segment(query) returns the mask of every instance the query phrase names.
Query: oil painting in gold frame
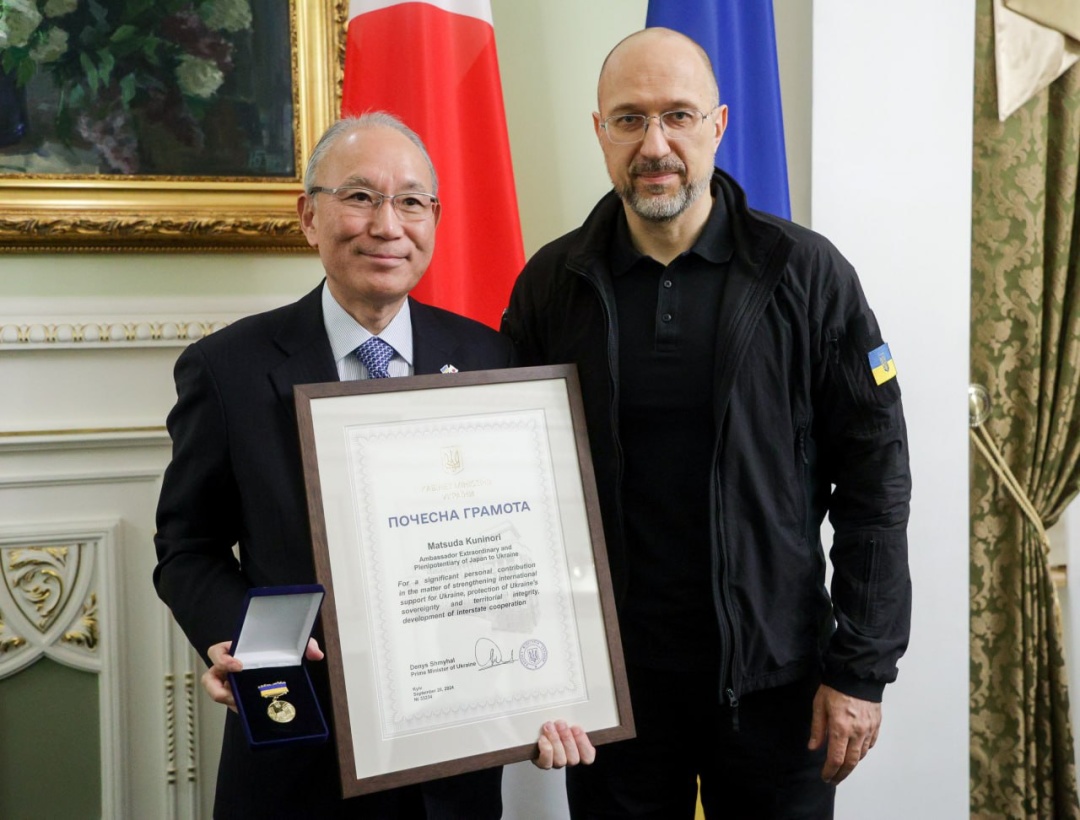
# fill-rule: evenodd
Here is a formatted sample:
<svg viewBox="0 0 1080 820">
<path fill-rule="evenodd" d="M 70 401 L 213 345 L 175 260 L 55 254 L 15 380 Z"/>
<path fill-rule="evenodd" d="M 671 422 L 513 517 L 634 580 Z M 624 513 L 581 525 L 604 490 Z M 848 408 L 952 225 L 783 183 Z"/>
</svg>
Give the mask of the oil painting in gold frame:
<svg viewBox="0 0 1080 820">
<path fill-rule="evenodd" d="M 144 3 L 148 15 L 170 5 L 168 19 L 144 17 L 146 31 L 106 18 L 109 1 L 47 2 L 21 29 L 9 20 L 8 43 L 23 43 L 0 63 L 0 77 L 23 98 L 0 106 L 8 113 L 8 144 L 0 147 L 0 252 L 171 251 L 297 251 L 309 249 L 295 215 L 304 167 L 317 139 L 339 112 L 348 0 L 179 0 Z M 245 111 L 232 101 L 244 97 L 240 78 L 267 99 L 262 83 L 268 68 L 286 78 L 269 106 L 248 94 Z M 73 56 L 78 42 L 86 42 L 87 5 L 98 17 L 88 23 L 109 27 L 96 51 Z M 224 117 L 254 136 L 230 165 L 224 148 L 235 148 L 220 120 Z M 275 30 L 286 42 L 267 42 L 258 29 L 263 9 L 281 14 Z M 156 109 L 132 127 L 135 102 L 153 99 Z M 9 120 L 26 112 L 31 129 L 37 116 L 39 134 L 23 139 L 24 124 Z M 118 137 L 102 136 L 118 119 L 128 131 Z M 277 128 L 273 149 L 258 144 L 259 137 Z M 106 86 L 112 91 L 111 113 L 102 109 Z M 60 35 L 67 19 L 81 30 Z M 60 114 L 51 119 L 47 107 L 55 98 Z M 25 103 L 27 92 L 37 91 L 36 108 Z M 68 18 L 48 16 L 66 8 Z"/>
</svg>

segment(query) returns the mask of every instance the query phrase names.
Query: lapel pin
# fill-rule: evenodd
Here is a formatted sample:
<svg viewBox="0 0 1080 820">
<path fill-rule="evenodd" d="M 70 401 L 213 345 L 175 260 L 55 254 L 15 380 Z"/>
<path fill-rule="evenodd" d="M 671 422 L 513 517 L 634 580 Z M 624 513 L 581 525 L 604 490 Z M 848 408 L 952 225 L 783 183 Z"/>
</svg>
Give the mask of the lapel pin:
<svg viewBox="0 0 1080 820">
<path fill-rule="evenodd" d="M 459 372 L 457 368 L 450 364 L 445 364 L 440 368 L 440 372 L 444 374 L 450 374 Z"/>
</svg>

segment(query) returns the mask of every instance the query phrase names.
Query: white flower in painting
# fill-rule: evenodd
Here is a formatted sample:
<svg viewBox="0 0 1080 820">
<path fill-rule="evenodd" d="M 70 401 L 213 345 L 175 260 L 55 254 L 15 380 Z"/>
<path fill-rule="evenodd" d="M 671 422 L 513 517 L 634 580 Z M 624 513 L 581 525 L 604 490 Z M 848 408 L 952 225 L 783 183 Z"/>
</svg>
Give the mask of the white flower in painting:
<svg viewBox="0 0 1080 820">
<path fill-rule="evenodd" d="M 211 98 L 224 81 L 224 74 L 213 61 L 190 55 L 183 55 L 176 70 L 176 75 L 179 87 L 182 93 L 189 96 L 204 98 Z"/>
<path fill-rule="evenodd" d="M 64 16 L 74 11 L 78 6 L 80 0 L 47 0 L 44 6 L 43 10 L 46 17 L 52 18 Z"/>
<path fill-rule="evenodd" d="M 199 7 L 198 11 L 203 20 L 209 28 L 221 31 L 234 32 L 249 29 L 252 21 L 252 13 L 248 0 L 211 0 Z"/>
<path fill-rule="evenodd" d="M 58 28 L 54 27 L 48 30 L 44 39 L 39 41 L 28 54 L 32 60 L 40 64 L 55 62 L 66 52 L 68 45 L 68 33 Z"/>
<path fill-rule="evenodd" d="M 5 0 L 0 6 L 0 48 L 25 46 L 33 33 L 37 30 L 42 18 L 33 0 Z"/>
</svg>

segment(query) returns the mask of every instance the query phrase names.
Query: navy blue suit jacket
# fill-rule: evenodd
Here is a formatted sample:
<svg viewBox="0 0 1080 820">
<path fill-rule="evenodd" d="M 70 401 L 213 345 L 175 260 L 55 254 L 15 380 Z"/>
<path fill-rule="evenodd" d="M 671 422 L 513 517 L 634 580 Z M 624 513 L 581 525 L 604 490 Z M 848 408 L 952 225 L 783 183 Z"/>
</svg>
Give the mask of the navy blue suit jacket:
<svg viewBox="0 0 1080 820">
<path fill-rule="evenodd" d="M 166 422 L 173 442 L 173 459 L 165 473 L 157 513 L 155 586 L 193 645 L 205 658 L 210 645 L 233 638 L 248 587 L 313 583 L 315 575 L 292 386 L 339 380 L 323 321 L 320 286 L 297 303 L 238 321 L 186 348 L 174 369 L 178 399 Z M 251 751 L 236 716 L 228 712 L 218 783 L 216 816 L 336 816 L 347 804 L 341 802 L 333 745 Z M 510 342 L 483 324 L 411 300 L 415 374 L 437 373 L 447 363 L 462 371 L 509 367 L 513 362 Z M 325 712 L 330 702 L 324 664 L 309 666 Z M 233 545 L 239 545 L 239 562 L 234 558 Z"/>
</svg>

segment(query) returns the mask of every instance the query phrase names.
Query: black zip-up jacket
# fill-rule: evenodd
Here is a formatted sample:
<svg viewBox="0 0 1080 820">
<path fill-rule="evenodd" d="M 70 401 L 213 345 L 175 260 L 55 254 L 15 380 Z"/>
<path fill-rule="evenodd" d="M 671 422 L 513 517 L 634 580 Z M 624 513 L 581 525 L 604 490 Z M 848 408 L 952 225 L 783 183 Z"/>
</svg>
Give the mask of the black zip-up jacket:
<svg viewBox="0 0 1080 820">
<path fill-rule="evenodd" d="M 868 355 L 883 343 L 853 268 L 825 238 L 793 223 L 747 208 L 744 193 L 730 177 L 716 169 L 711 190 L 726 200 L 735 248 L 720 308 L 713 384 L 717 438 L 712 444 L 711 507 L 713 588 L 721 645 L 721 685 L 733 703 L 740 695 L 820 674 L 823 682 L 849 695 L 879 702 L 885 683 L 893 681 L 909 635 L 911 594 L 906 535 L 910 493 L 907 439 L 896 377 L 877 385 Z M 630 594 L 620 495 L 622 456 L 619 437 L 618 327 L 608 251 L 622 203 L 613 191 L 601 200 L 582 226 L 542 248 L 527 264 L 515 285 L 502 327 L 515 342 L 523 365 L 573 363 L 578 367 L 616 597 L 620 606 Z M 825 584 L 826 567 L 819 529 L 827 512 L 833 529 L 831 598 Z"/>
</svg>

